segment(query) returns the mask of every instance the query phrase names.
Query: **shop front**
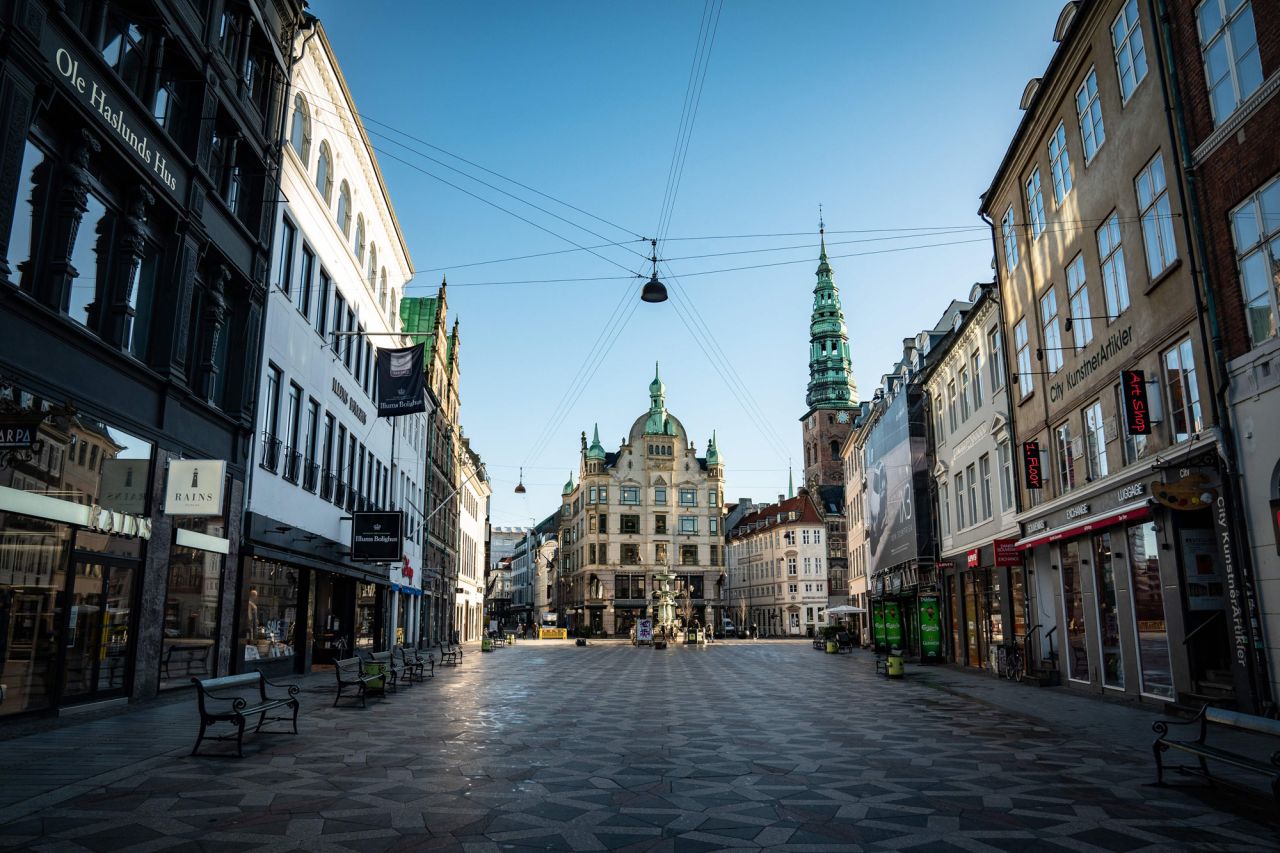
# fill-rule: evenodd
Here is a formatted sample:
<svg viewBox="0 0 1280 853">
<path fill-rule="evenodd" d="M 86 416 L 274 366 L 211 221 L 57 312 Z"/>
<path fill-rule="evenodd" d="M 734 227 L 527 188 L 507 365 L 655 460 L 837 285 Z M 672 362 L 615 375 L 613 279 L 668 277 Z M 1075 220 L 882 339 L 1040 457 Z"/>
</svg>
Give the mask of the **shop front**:
<svg viewBox="0 0 1280 853">
<path fill-rule="evenodd" d="M 959 665 L 983 669 L 998 675 L 1003 669 L 1003 661 L 1015 643 L 1020 646 L 1026 640 L 1027 610 L 1026 587 L 1021 555 L 1011 540 L 999 540 L 945 556 L 940 564 L 947 627 L 946 660 Z"/>
<path fill-rule="evenodd" d="M 1135 480 L 1094 494 L 1070 506 L 1061 506 L 1026 525 L 1026 534 L 1018 543 L 1034 576 L 1038 612 L 1044 613 L 1043 599 L 1056 601 L 1057 652 L 1063 681 L 1078 689 L 1195 705 L 1207 702 L 1248 707 L 1253 695 L 1248 655 L 1240 653 L 1236 622 L 1247 609 L 1233 575 L 1230 522 L 1216 513 L 1221 482 L 1212 453 L 1198 461 L 1160 467 L 1155 479 Z"/>
<path fill-rule="evenodd" d="M 943 607 L 938 588 L 938 570 L 934 565 L 922 566 L 913 562 L 882 573 L 872 578 L 870 583 L 872 638 L 875 651 L 885 653 L 897 648 L 911 658 L 924 662 L 943 659 L 942 631 Z"/>
</svg>

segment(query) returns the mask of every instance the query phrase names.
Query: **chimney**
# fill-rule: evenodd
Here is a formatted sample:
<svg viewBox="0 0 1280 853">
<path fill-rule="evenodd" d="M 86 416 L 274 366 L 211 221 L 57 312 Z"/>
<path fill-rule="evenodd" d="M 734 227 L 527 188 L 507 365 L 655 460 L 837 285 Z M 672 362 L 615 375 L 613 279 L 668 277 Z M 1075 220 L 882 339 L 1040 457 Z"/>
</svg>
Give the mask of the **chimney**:
<svg viewBox="0 0 1280 853">
<path fill-rule="evenodd" d="M 783 494 L 779 494 L 777 500 L 778 504 L 779 504 L 783 503 L 785 499 L 785 495 Z"/>
</svg>

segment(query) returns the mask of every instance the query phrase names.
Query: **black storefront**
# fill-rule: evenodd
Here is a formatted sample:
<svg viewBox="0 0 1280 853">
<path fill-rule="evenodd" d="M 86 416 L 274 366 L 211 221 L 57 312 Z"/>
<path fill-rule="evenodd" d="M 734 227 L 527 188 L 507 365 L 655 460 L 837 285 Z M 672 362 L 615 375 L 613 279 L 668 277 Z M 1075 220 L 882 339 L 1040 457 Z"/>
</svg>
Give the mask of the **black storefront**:
<svg viewBox="0 0 1280 853">
<path fill-rule="evenodd" d="M 21 708 L 11 685 L 0 700 L 0 717 L 111 697 L 145 698 L 193 673 L 230 671 L 239 534 L 261 335 L 285 68 L 279 33 L 292 31 L 301 14 L 300 2 L 180 4 L 15 0 L 0 4 L 0 313 L 0 417 L 37 420 L 40 442 L 8 451 L 0 464 L 7 566 L 0 577 L 1 684 L 23 683 Z M 226 462 L 223 513 L 212 520 L 165 515 L 162 504 L 167 468 L 177 458 Z"/>
</svg>

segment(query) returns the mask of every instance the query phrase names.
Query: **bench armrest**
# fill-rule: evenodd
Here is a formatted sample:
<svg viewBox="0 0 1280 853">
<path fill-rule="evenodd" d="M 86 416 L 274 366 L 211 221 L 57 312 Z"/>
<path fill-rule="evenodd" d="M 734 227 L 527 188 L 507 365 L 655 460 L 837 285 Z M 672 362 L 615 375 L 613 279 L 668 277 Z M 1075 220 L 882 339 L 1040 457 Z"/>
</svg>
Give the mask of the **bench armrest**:
<svg viewBox="0 0 1280 853">
<path fill-rule="evenodd" d="M 1202 723 L 1204 719 L 1203 711 L 1195 717 L 1186 720 L 1176 719 L 1159 719 L 1152 724 L 1152 731 L 1161 737 L 1167 736 L 1169 730 L 1169 726 L 1187 726 Z"/>
<path fill-rule="evenodd" d="M 277 683 L 264 679 L 263 681 L 264 685 L 277 688 L 285 689 L 287 692 L 290 698 L 296 697 L 300 691 L 300 687 L 295 684 L 286 685 Z"/>
</svg>

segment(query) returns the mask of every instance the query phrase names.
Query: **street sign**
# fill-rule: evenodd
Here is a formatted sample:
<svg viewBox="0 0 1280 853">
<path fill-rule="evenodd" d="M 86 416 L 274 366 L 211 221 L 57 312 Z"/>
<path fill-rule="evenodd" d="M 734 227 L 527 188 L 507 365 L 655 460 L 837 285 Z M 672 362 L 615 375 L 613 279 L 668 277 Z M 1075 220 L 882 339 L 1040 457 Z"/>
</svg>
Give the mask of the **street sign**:
<svg viewBox="0 0 1280 853">
<path fill-rule="evenodd" d="M 400 562 L 403 558 L 403 513 L 399 511 L 356 511 L 352 516 L 351 559 L 357 561 L 380 562 Z"/>
</svg>

